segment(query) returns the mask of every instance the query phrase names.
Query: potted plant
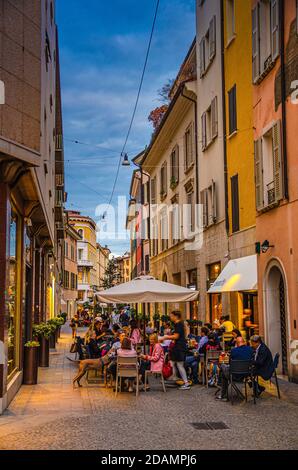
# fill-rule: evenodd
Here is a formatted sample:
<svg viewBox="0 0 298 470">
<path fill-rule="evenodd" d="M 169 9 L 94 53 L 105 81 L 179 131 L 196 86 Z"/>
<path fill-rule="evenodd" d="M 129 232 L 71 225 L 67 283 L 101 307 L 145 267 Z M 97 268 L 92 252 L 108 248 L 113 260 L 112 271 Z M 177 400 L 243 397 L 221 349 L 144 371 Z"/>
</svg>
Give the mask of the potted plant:
<svg viewBox="0 0 298 470">
<path fill-rule="evenodd" d="M 58 341 L 58 338 L 60 333 L 61 327 L 64 322 L 63 318 L 59 317 L 54 317 L 51 319 L 49 319 L 47 323 L 51 325 L 53 325 L 53 327 L 55 338 L 55 345 Z"/>
<path fill-rule="evenodd" d="M 62 318 L 64 323 L 62 324 L 65 324 L 67 320 L 67 314 L 66 312 L 62 312 L 57 316 L 60 318 Z"/>
<path fill-rule="evenodd" d="M 33 385 L 37 384 L 38 376 L 39 351 L 40 345 L 38 341 L 30 341 L 25 344 L 24 349 L 24 361 L 23 380 L 23 384 L 28 385 Z"/>
<path fill-rule="evenodd" d="M 39 361 L 39 367 L 49 367 L 49 354 L 50 342 L 50 338 L 53 332 L 53 326 L 49 324 L 45 323 L 42 323 L 33 325 L 33 336 L 38 340 L 40 344 Z"/>
</svg>

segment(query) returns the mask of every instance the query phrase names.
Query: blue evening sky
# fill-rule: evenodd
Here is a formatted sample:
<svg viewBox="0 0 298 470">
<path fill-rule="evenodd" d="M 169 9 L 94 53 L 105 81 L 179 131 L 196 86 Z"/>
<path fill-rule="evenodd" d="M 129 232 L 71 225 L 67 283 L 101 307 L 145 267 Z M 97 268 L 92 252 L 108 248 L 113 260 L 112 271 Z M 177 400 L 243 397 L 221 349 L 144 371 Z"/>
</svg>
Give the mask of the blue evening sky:
<svg viewBox="0 0 298 470">
<path fill-rule="evenodd" d="M 67 208 L 80 211 L 98 221 L 95 208 L 101 204 L 106 204 L 110 197 L 120 152 L 124 142 L 135 101 L 152 24 L 156 0 L 57 0 L 56 12 L 59 31 L 65 147 L 66 190 L 68 194 Z M 141 96 L 135 121 L 127 147 L 128 154 L 131 159 L 149 143 L 152 132 L 152 128 L 147 118 L 151 110 L 160 105 L 157 92 L 168 79 L 175 77 L 193 39 L 195 34 L 195 0 L 161 0 L 158 18 Z M 121 167 L 113 202 L 117 204 L 117 196 L 123 195 L 128 197 L 132 167 Z M 122 254 L 129 248 L 129 242 L 121 240 L 101 240 L 110 246 L 113 253 Z M 85 144 L 74 144 L 73 139 Z"/>
</svg>

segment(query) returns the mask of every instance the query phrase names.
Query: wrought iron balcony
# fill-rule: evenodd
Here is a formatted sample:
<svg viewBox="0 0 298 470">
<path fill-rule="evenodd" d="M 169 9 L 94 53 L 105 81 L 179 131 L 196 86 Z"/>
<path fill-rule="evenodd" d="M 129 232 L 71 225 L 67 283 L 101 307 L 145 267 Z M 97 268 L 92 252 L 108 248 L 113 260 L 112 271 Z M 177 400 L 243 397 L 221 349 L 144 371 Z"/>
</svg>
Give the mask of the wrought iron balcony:
<svg viewBox="0 0 298 470">
<path fill-rule="evenodd" d="M 274 181 L 273 181 L 268 184 L 267 185 L 267 193 L 268 205 L 273 204 L 275 201 L 275 188 Z"/>
</svg>

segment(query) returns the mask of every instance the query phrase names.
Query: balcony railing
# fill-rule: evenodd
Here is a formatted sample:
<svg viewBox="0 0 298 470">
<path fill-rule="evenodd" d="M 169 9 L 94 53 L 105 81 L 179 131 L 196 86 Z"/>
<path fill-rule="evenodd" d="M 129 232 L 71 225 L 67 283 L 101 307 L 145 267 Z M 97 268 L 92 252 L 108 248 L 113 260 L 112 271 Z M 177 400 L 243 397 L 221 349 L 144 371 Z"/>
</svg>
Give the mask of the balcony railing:
<svg viewBox="0 0 298 470">
<path fill-rule="evenodd" d="M 268 184 L 267 185 L 267 193 L 268 205 L 273 204 L 275 201 L 275 188 L 274 181 L 273 181 Z"/>
<path fill-rule="evenodd" d="M 84 267 L 88 267 L 92 268 L 94 266 L 92 261 L 84 259 L 78 259 L 77 263 L 78 265 L 79 266 Z"/>
<path fill-rule="evenodd" d="M 64 175 L 62 174 L 56 174 L 56 187 L 63 187 L 64 185 Z"/>
</svg>

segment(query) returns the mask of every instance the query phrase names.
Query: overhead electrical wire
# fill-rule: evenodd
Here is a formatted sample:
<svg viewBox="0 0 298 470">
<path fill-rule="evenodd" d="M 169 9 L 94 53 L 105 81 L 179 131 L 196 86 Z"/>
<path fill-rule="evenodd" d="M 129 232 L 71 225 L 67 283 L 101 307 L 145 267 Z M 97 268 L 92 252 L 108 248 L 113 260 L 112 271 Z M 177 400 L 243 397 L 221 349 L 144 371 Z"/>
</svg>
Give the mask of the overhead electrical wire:
<svg viewBox="0 0 298 470">
<path fill-rule="evenodd" d="M 129 137 L 131 132 L 135 117 L 139 101 L 144 79 L 145 74 L 147 67 L 149 55 L 151 48 L 155 27 L 159 6 L 161 0 L 157 0 L 151 31 L 145 59 L 140 82 L 138 89 L 136 100 L 133 111 L 132 115 L 126 136 L 119 159 L 118 165 L 114 182 L 111 194 L 108 205 L 110 205 L 113 199 L 118 179 L 121 165 L 121 161 L 126 148 Z"/>
</svg>

